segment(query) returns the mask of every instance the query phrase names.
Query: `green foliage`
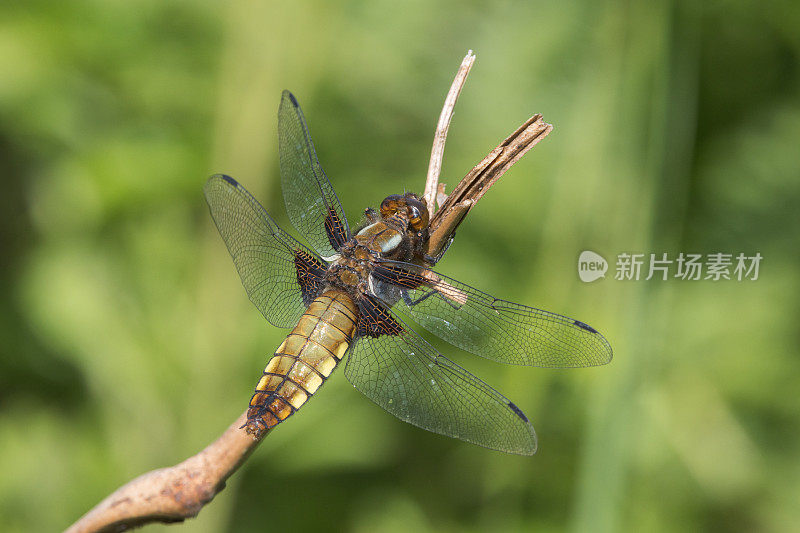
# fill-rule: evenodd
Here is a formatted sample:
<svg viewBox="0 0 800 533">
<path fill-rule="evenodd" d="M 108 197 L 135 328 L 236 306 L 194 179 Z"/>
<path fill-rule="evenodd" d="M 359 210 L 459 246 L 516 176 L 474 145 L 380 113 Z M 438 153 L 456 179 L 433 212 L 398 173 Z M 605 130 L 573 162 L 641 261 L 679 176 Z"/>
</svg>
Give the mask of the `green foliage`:
<svg viewBox="0 0 800 533">
<path fill-rule="evenodd" d="M 800 8 L 793 2 L 397 2 L 299 3 L 28 2 L 0 7 L 0 293 L 0 531 L 50 531 L 64 528 L 112 490 L 143 471 L 175 463 L 200 449 L 242 412 L 264 363 L 285 333 L 269 326 L 247 300 L 200 194 L 207 175 L 224 171 L 244 183 L 287 230 L 277 171 L 276 112 L 281 88 L 291 88 L 303 106 L 323 164 L 352 220 L 390 193 L 421 189 L 440 105 L 460 59 L 472 47 L 479 57 L 457 107 L 445 158 L 443 181 L 452 185 L 495 144 L 535 111 L 555 125 L 555 131 L 504 177 L 470 216 L 439 270 L 495 294 L 585 320 L 605 333 L 616 351 L 613 363 L 603 368 L 561 371 L 495 365 L 437 343 L 440 349 L 513 399 L 535 423 L 541 447 L 535 458 L 511 457 L 440 437 L 400 423 L 353 390 L 340 371 L 307 407 L 268 438 L 212 504 L 181 530 L 563 531 L 789 530 L 800 521 L 800 436 L 797 229 L 800 225 L 800 70 Z M 575 258 L 587 248 L 613 259 L 620 252 L 762 252 L 762 272 L 758 282 L 604 281 L 583 285 L 575 274 Z"/>
</svg>

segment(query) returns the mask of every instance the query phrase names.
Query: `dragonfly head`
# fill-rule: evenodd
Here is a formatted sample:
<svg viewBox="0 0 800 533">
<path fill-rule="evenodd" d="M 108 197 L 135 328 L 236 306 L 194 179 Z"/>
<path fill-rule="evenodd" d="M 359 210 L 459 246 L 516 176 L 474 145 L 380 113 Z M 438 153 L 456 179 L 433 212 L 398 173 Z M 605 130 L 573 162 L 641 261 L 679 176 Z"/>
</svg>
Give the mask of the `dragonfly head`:
<svg viewBox="0 0 800 533">
<path fill-rule="evenodd" d="M 429 217 L 426 201 L 417 195 L 409 192 L 402 195 L 391 195 L 385 198 L 380 206 L 381 216 L 386 219 L 393 217 L 400 217 L 412 229 L 417 232 L 427 229 L 429 221 Z"/>
</svg>

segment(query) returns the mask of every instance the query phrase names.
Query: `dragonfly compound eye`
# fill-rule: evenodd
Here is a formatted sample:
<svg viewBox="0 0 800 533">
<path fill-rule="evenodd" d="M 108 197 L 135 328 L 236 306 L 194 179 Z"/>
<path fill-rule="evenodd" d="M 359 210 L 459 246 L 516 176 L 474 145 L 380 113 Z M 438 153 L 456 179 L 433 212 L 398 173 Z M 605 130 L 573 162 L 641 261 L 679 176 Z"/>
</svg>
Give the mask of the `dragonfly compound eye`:
<svg viewBox="0 0 800 533">
<path fill-rule="evenodd" d="M 428 226 L 429 218 L 427 209 L 424 203 L 414 199 L 407 199 L 409 218 L 409 223 L 413 229 L 418 231 L 423 229 Z"/>
<path fill-rule="evenodd" d="M 397 210 L 401 203 L 402 197 L 399 195 L 391 195 L 386 197 L 381 204 L 380 209 L 381 215 L 386 218 L 391 216 L 395 214 Z"/>
</svg>

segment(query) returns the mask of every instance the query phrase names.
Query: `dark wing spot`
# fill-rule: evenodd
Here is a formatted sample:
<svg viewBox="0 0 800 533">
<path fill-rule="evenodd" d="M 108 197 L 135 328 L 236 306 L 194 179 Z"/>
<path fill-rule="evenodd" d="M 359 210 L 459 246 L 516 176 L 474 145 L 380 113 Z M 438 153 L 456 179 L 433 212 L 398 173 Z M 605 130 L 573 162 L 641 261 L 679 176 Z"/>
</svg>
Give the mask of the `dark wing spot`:
<svg viewBox="0 0 800 533">
<path fill-rule="evenodd" d="M 299 108 L 299 104 L 296 99 L 294 95 L 291 92 L 287 91 L 286 91 L 291 102 L 294 106 L 294 107 Z"/>
<path fill-rule="evenodd" d="M 364 295 L 357 300 L 357 304 L 360 310 L 357 331 L 359 336 L 367 336 L 376 338 L 382 335 L 389 335 L 393 336 L 400 335 L 404 332 L 401 324 L 396 321 L 385 307 L 378 300 L 368 295 Z"/>
<path fill-rule="evenodd" d="M 525 414 L 512 402 L 509 401 L 508 405 L 516 415 L 520 417 L 525 423 L 528 423 L 529 421 Z"/>
<path fill-rule="evenodd" d="M 574 320 L 574 324 L 581 328 L 586 330 L 592 333 L 598 333 L 597 330 L 586 324 L 577 320 Z"/>
<path fill-rule="evenodd" d="M 294 250 L 294 261 L 297 277 L 302 293 L 303 301 L 305 305 L 309 305 L 321 292 L 324 286 L 324 278 L 327 268 L 327 266 L 316 258 L 303 250 Z"/>
<path fill-rule="evenodd" d="M 238 186 L 239 185 L 237 181 L 231 177 L 227 175 L 222 174 L 221 176 L 222 178 L 223 179 L 229 183 L 234 186 Z"/>
</svg>

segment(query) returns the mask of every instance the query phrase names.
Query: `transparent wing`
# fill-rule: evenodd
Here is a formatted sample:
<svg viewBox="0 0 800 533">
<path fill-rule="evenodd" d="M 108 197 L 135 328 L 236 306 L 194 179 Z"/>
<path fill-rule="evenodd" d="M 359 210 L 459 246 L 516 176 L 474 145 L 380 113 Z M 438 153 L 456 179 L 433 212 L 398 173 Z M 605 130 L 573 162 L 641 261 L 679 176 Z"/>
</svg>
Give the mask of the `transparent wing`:
<svg viewBox="0 0 800 533">
<path fill-rule="evenodd" d="M 375 280 L 400 286 L 405 293 L 394 309 L 408 315 L 427 330 L 458 347 L 474 354 L 505 363 L 546 367 L 582 367 L 606 364 L 612 359 L 612 350 L 608 342 L 598 331 L 584 323 L 564 316 L 500 299 L 433 271 L 407 263 L 395 262 L 381 262 L 372 273 Z"/>
<path fill-rule="evenodd" d="M 294 96 L 288 91 L 284 91 L 279 108 L 278 125 L 280 164 L 283 193 L 288 215 L 293 225 L 322 257 L 328 259 L 334 255 L 339 246 L 350 238 L 350 232 L 343 209 L 319 162 L 302 112 Z"/>
<path fill-rule="evenodd" d="M 523 413 L 509 400 L 476 377 L 443 356 L 404 324 L 385 307 L 384 312 L 394 324 L 380 328 L 395 333 L 376 336 L 359 336 L 350 350 L 345 368 L 345 375 L 356 388 L 381 407 L 402 420 L 424 429 L 485 447 L 515 454 L 530 455 L 536 452 L 536 437 L 532 426 Z"/>
<path fill-rule="evenodd" d="M 213 219 L 233 259 L 249 298 L 270 323 L 278 327 L 292 327 L 305 310 L 308 301 L 321 287 L 325 266 L 315 255 L 299 242 L 281 230 L 255 198 L 231 177 L 223 175 L 213 175 L 203 189 Z"/>
</svg>

